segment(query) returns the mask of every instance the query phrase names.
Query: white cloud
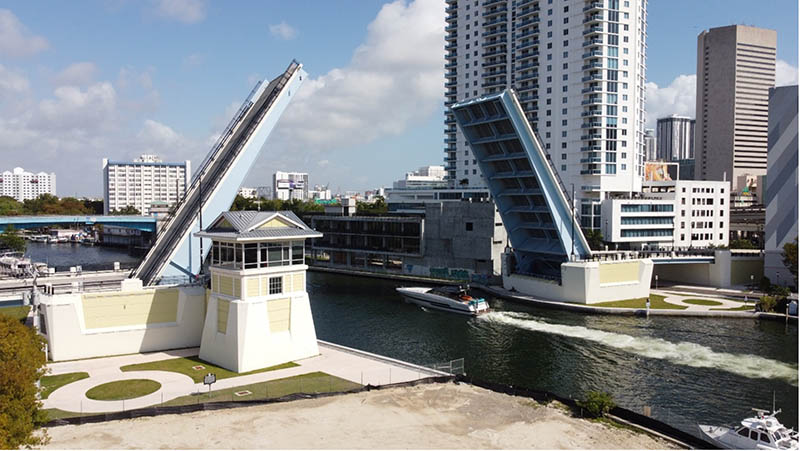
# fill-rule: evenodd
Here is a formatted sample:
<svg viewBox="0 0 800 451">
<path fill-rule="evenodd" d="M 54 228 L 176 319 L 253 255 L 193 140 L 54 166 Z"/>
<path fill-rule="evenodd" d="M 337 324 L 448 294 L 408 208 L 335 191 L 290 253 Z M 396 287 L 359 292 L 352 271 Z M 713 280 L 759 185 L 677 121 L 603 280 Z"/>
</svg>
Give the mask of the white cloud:
<svg viewBox="0 0 800 451">
<path fill-rule="evenodd" d="M 696 74 L 689 75 L 680 75 L 673 80 L 670 85 L 662 88 L 655 83 L 651 82 L 646 83 L 646 105 L 647 117 L 646 128 L 655 128 L 656 120 L 660 118 L 675 114 L 692 117 L 695 117 L 696 104 L 695 100 L 696 96 Z"/>
<path fill-rule="evenodd" d="M 30 86 L 28 80 L 22 75 L 16 72 L 6 68 L 0 64 L 0 100 L 10 97 L 9 96 L 27 92 Z"/>
<path fill-rule="evenodd" d="M 276 37 L 280 38 L 284 40 L 291 40 L 297 36 L 297 30 L 283 21 L 280 24 L 269 25 L 269 29 L 271 34 Z"/>
<path fill-rule="evenodd" d="M 46 99 L 41 101 L 32 122 L 36 126 L 49 130 L 58 129 L 96 129 L 112 122 L 116 112 L 117 96 L 116 91 L 110 82 L 101 82 L 89 86 L 84 90 L 74 86 L 60 86 L 54 90 L 54 98 Z"/>
<path fill-rule="evenodd" d="M 0 55 L 15 57 L 28 56 L 45 50 L 49 47 L 49 43 L 44 37 L 33 35 L 26 28 L 10 10 L 6 9 L 0 9 Z"/>
<path fill-rule="evenodd" d="M 204 62 L 205 58 L 204 54 L 195 53 L 184 57 L 183 61 L 183 65 L 189 67 L 195 67 L 200 65 Z"/>
<path fill-rule="evenodd" d="M 78 62 L 70 65 L 56 75 L 53 80 L 56 85 L 69 85 L 82 86 L 90 83 L 93 79 L 97 69 L 95 64 L 91 62 Z"/>
<path fill-rule="evenodd" d="M 206 16 L 206 9 L 207 5 L 205 0 L 155 0 L 154 4 L 156 16 L 166 19 L 175 20 L 189 24 L 201 22 Z"/>
<path fill-rule="evenodd" d="M 778 59 L 776 62 L 776 86 L 794 85 L 798 84 L 798 68 L 793 66 L 785 61 Z"/>
<path fill-rule="evenodd" d="M 287 110 L 276 130 L 280 145 L 290 148 L 288 153 L 298 158 L 308 153 L 369 143 L 381 137 L 400 134 L 413 124 L 423 122 L 440 107 L 444 99 L 444 11 L 440 2 L 433 0 L 417 0 L 409 4 L 399 0 L 383 6 L 375 19 L 369 24 L 366 41 L 356 49 L 348 65 L 333 69 L 326 74 L 306 80 Z"/>
</svg>

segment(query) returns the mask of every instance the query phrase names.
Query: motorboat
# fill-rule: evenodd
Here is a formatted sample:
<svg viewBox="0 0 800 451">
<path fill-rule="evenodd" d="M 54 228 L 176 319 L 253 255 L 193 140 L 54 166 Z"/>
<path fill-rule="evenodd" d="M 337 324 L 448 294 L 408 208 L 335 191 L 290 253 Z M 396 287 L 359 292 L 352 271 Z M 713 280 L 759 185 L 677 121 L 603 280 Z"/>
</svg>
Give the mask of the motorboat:
<svg viewBox="0 0 800 451">
<path fill-rule="evenodd" d="M 774 411 L 770 414 L 768 410 L 753 409 L 757 415 L 743 419 L 738 427 L 698 425 L 702 434 L 721 447 L 727 449 L 753 449 L 798 450 L 798 432 L 787 428 L 780 423 L 776 417 L 780 410 Z"/>
<path fill-rule="evenodd" d="M 445 286 L 436 288 L 424 287 L 399 287 L 395 290 L 402 295 L 406 300 L 424 307 L 445 311 L 475 316 L 489 311 L 489 306 L 484 298 L 477 298 L 468 294 L 468 287 Z"/>
<path fill-rule="evenodd" d="M 25 258 L 21 252 L 4 252 L 0 257 L 0 274 L 10 275 L 16 277 L 26 276 L 30 274 L 32 268 L 31 259 Z"/>
</svg>

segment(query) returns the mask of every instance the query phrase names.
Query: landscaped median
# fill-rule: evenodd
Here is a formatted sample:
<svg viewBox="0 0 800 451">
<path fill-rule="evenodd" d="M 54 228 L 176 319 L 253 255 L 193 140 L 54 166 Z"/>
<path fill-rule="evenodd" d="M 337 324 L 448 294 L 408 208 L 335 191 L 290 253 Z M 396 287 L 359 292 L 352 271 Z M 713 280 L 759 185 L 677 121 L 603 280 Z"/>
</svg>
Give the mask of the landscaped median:
<svg viewBox="0 0 800 451">
<path fill-rule="evenodd" d="M 215 365 L 200 359 L 196 356 L 193 357 L 184 357 L 144 363 L 127 365 L 120 367 L 121 371 L 125 372 L 138 371 L 167 371 L 180 373 L 189 376 L 197 383 L 203 382 L 203 377 L 209 373 L 214 373 L 217 380 L 265 372 L 294 367 L 299 365 L 292 362 L 243 373 L 237 373 Z"/>
<path fill-rule="evenodd" d="M 161 388 L 161 384 L 159 382 L 147 379 L 126 379 L 107 383 L 96 386 L 86 392 L 86 397 L 90 399 L 105 401 L 114 401 L 132 399 L 147 395 L 155 392 Z"/>
</svg>

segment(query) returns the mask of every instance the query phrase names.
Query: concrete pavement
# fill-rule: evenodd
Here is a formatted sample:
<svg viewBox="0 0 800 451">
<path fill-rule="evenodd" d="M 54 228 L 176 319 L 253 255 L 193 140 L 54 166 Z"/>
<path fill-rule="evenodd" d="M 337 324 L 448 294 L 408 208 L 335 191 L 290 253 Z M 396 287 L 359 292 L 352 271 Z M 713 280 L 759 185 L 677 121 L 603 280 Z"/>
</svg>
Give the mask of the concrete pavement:
<svg viewBox="0 0 800 451">
<path fill-rule="evenodd" d="M 179 397 L 207 391 L 208 387 L 201 383 L 196 383 L 189 377 L 179 373 L 164 371 L 141 371 L 121 372 L 120 366 L 198 355 L 199 347 L 179 350 L 65 362 L 56 362 L 49 365 L 52 375 L 84 371 L 91 376 L 56 389 L 43 403 L 43 408 L 55 408 L 71 412 L 90 413 L 112 412 L 153 406 Z M 300 366 L 218 380 L 212 387 L 212 391 L 253 384 L 320 371 L 359 384 L 383 385 L 392 383 L 405 382 L 443 374 L 426 368 L 330 344 L 319 342 L 320 355 L 295 362 Z M 150 379 L 161 383 L 161 388 L 152 394 L 122 401 L 99 401 L 86 398 L 86 392 L 93 387 L 109 382 L 130 379 Z"/>
</svg>

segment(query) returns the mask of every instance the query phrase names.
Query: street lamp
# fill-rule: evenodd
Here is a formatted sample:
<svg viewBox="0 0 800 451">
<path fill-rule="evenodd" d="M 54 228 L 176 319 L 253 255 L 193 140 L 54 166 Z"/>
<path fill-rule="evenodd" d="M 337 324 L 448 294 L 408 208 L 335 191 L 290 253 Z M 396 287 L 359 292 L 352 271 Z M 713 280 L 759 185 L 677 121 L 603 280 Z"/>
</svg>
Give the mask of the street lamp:
<svg viewBox="0 0 800 451">
<path fill-rule="evenodd" d="M 658 281 L 659 277 L 656 273 L 655 278 L 656 291 L 657 289 L 658 291 Z"/>
</svg>

